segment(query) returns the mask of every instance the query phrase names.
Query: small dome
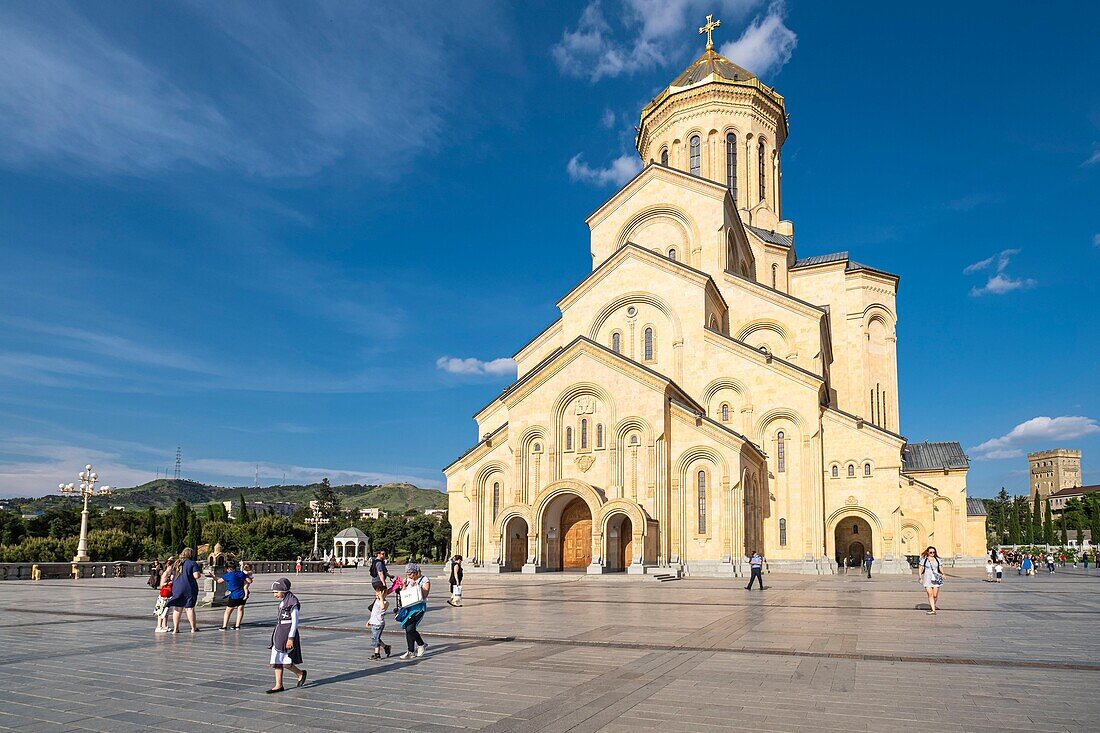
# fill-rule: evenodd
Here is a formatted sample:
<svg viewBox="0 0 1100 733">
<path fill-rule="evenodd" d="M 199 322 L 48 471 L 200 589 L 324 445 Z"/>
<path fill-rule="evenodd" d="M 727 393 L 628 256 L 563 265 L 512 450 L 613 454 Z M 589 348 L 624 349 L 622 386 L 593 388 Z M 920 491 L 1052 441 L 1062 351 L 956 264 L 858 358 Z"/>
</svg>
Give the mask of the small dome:
<svg viewBox="0 0 1100 733">
<path fill-rule="evenodd" d="M 742 82 L 754 79 L 755 75 L 711 49 L 709 49 L 669 84 L 671 88 L 686 87 L 708 80 L 712 75 L 720 79 L 736 82 Z"/>
<path fill-rule="evenodd" d="M 357 528 L 353 527 L 348 528 L 343 530 L 336 535 L 334 539 L 354 539 L 362 541 L 368 540 L 370 538 L 366 534 Z"/>
</svg>

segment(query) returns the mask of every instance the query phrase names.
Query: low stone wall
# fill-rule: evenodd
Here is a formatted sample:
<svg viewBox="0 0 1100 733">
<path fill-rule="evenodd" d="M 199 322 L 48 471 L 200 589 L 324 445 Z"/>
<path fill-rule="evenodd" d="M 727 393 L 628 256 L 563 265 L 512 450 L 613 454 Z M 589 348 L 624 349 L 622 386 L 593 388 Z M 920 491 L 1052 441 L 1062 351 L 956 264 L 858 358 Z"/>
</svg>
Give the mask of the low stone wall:
<svg viewBox="0 0 1100 733">
<path fill-rule="evenodd" d="M 146 577 L 151 571 L 151 561 L 120 561 L 114 562 L 51 563 L 0 563 L 0 580 L 33 580 L 37 568 L 40 580 L 49 580 L 83 578 L 124 577 Z M 295 567 L 295 561 L 248 561 L 252 566 L 252 572 L 256 574 L 280 574 L 293 575 Z M 324 562 L 303 561 L 303 572 L 323 572 Z"/>
</svg>

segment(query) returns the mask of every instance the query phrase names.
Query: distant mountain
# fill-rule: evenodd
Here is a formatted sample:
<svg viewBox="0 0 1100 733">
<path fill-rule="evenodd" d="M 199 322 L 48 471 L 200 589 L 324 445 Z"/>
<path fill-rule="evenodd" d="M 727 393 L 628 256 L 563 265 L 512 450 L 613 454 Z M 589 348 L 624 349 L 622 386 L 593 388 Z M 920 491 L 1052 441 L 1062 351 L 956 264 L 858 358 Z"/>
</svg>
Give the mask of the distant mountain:
<svg viewBox="0 0 1100 733">
<path fill-rule="evenodd" d="M 143 509 L 152 506 L 162 509 L 170 508 L 178 498 L 195 505 L 239 499 L 243 493 L 246 501 L 275 501 L 296 502 L 306 506 L 321 484 L 301 485 L 282 485 L 256 488 L 252 487 L 219 487 L 184 479 L 158 479 L 135 487 L 114 489 L 111 496 L 95 499 L 91 503 L 102 508 L 120 506 L 130 509 Z M 354 484 L 332 487 L 345 508 L 362 508 L 377 507 L 391 513 L 401 513 L 409 509 L 438 509 L 447 507 L 447 496 L 438 490 L 420 488 L 407 483 L 392 483 L 381 485 Z M 76 500 L 57 495 L 37 498 L 3 500 L 13 508 L 18 507 L 26 514 L 67 503 L 71 506 L 79 504 Z"/>
</svg>

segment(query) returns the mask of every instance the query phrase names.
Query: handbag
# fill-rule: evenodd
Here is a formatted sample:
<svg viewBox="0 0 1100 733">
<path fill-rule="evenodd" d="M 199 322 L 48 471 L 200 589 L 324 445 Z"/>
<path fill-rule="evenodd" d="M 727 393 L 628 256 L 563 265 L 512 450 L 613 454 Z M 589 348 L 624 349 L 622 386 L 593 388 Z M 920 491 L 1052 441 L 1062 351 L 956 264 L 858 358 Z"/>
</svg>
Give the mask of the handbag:
<svg viewBox="0 0 1100 733">
<path fill-rule="evenodd" d="M 412 585 L 401 590 L 399 594 L 400 606 L 404 607 L 423 602 L 423 593 L 419 585 Z"/>
</svg>

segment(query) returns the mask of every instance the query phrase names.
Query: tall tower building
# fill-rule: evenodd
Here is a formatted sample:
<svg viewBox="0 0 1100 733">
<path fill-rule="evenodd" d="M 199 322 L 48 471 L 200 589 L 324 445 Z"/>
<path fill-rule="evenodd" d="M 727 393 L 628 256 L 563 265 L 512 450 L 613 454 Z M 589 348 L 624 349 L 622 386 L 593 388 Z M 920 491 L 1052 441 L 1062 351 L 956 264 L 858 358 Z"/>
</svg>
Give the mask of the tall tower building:
<svg viewBox="0 0 1100 733">
<path fill-rule="evenodd" d="M 1027 454 L 1030 468 L 1030 496 L 1032 501 L 1037 493 L 1045 499 L 1051 494 L 1065 488 L 1077 487 L 1081 485 L 1081 451 L 1072 449 L 1054 449 Z"/>
</svg>

